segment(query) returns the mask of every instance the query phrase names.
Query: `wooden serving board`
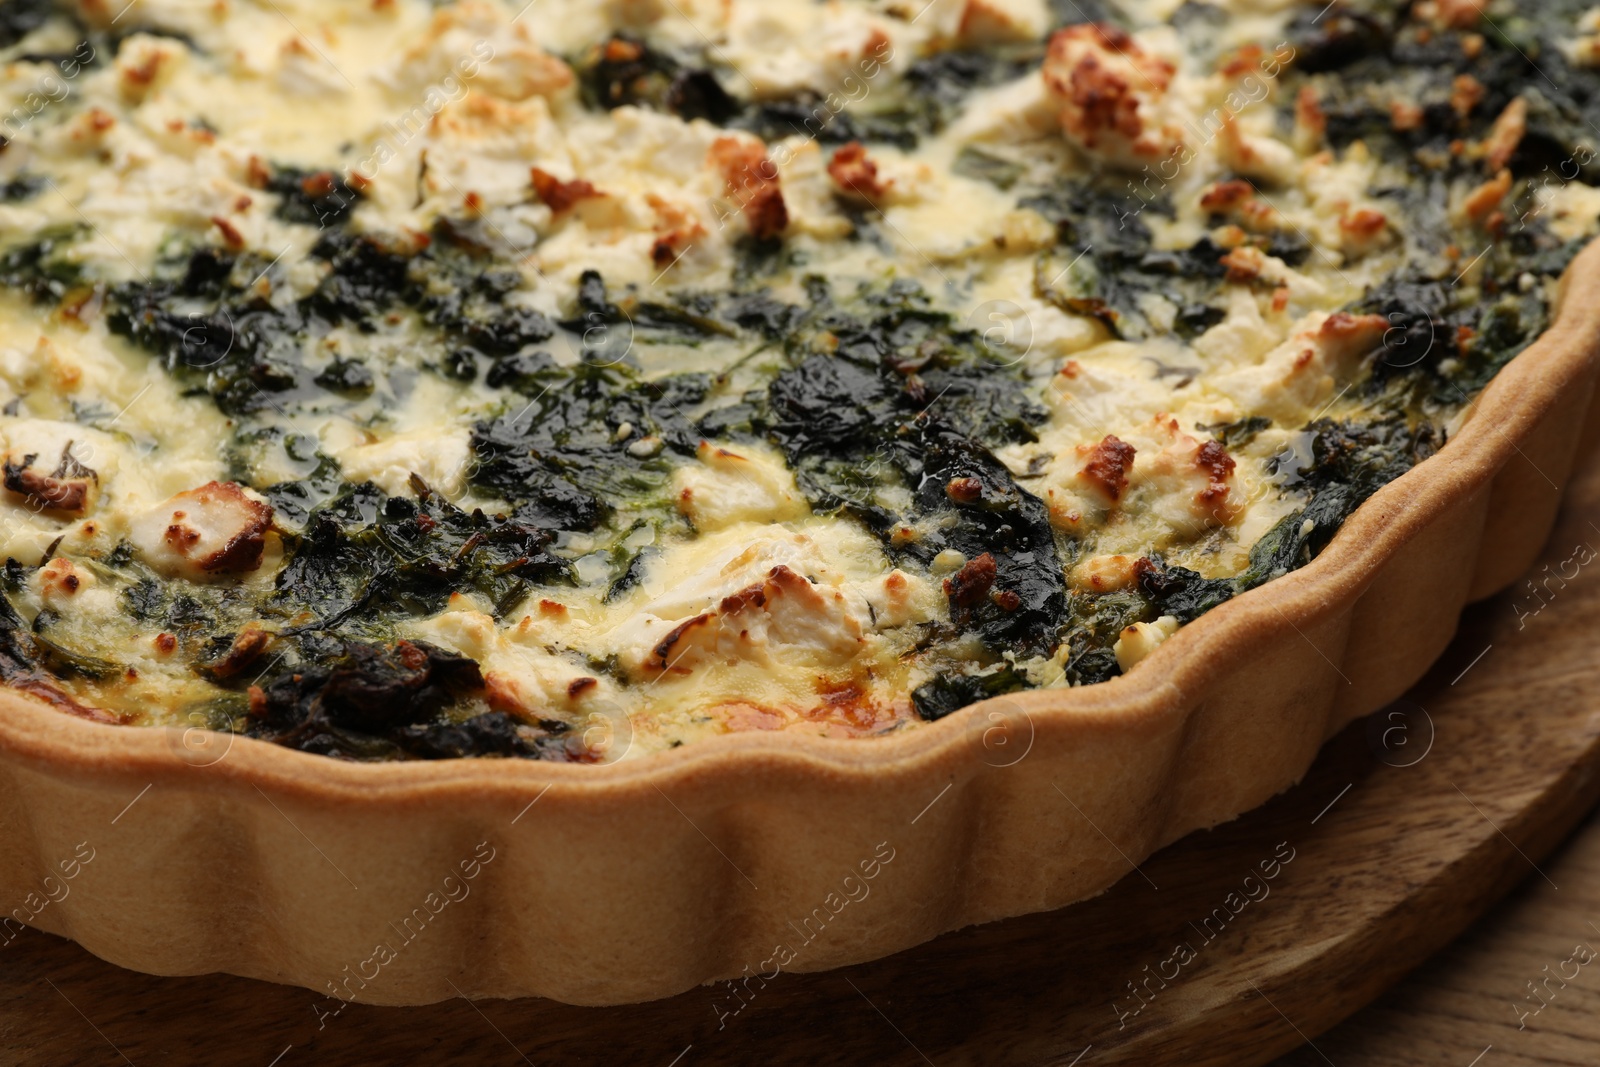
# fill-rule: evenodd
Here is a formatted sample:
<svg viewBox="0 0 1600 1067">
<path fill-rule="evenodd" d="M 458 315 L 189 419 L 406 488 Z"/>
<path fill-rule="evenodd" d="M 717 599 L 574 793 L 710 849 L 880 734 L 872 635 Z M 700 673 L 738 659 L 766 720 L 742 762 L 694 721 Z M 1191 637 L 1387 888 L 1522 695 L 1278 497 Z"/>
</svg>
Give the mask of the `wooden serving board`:
<svg viewBox="0 0 1600 1067">
<path fill-rule="evenodd" d="M 1519 882 L 1543 877 L 1536 866 L 1600 799 L 1600 557 L 1600 462 L 1585 463 L 1542 563 L 1542 598 L 1523 587 L 1466 613 L 1456 643 L 1407 700 L 1334 738 L 1301 785 L 1228 827 L 1190 836 L 1147 861 L 1098 899 L 1063 910 L 961 931 L 887 960 L 826 974 L 786 975 L 737 999 L 727 986 L 699 989 L 667 1001 L 627 1008 L 578 1009 L 541 1001 L 450 1003 L 420 1009 L 349 1008 L 321 1019 L 313 993 L 228 977 L 161 979 L 120 971 L 62 940 L 30 931 L 0 950 L 0 1063 L 22 1067 L 74 1064 L 199 1064 L 292 1067 L 303 1064 L 721 1064 L 1258 1065 L 1296 1047 L 1355 1011 L 1452 938 Z"/>
</svg>

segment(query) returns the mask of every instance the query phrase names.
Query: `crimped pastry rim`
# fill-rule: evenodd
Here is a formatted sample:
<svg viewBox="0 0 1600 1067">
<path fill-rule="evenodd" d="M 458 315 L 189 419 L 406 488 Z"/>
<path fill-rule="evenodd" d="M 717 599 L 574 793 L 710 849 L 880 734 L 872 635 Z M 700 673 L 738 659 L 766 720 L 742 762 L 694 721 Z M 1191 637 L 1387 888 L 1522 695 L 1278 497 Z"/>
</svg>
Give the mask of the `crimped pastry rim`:
<svg viewBox="0 0 1600 1067">
<path fill-rule="evenodd" d="M 1179 630 L 1127 675 L 1087 687 L 1031 690 L 974 704 L 937 721 L 879 738 L 835 739 L 784 731 L 725 734 L 637 759 L 599 765 L 574 765 L 516 758 L 357 763 L 306 753 L 240 735 L 226 735 L 226 756 L 201 769 L 174 749 L 173 728 L 116 726 L 79 719 L 16 690 L 0 688 L 0 751 L 74 779 L 134 776 L 156 783 L 178 776 L 191 789 L 202 779 L 317 801 L 424 805 L 472 796 L 535 797 L 550 789 L 579 800 L 622 799 L 679 781 L 742 773 L 760 763 L 807 767 L 834 779 L 872 778 L 946 768 L 996 706 L 1025 712 L 1033 730 L 1097 732 L 1153 728 L 1168 716 L 1192 714 L 1210 679 L 1226 672 L 1258 636 L 1329 613 L 1359 597 L 1372 574 L 1436 516 L 1489 484 L 1564 392 L 1600 353 L 1600 243 L 1597 239 L 1575 258 L 1561 280 L 1559 306 L 1550 327 L 1502 370 L 1470 403 L 1462 427 L 1444 448 L 1377 492 L 1350 515 L 1327 547 L 1308 565 L 1239 595 Z"/>
</svg>

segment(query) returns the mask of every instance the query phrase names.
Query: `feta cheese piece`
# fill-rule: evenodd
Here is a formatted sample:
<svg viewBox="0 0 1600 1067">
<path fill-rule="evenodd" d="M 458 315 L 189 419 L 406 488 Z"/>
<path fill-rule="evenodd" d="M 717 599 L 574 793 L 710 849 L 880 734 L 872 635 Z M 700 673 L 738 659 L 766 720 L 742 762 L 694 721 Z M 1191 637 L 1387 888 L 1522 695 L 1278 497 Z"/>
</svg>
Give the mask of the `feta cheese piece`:
<svg viewBox="0 0 1600 1067">
<path fill-rule="evenodd" d="M 739 446 L 737 451 L 702 441 L 697 450 L 697 463 L 678 468 L 674 475 L 674 490 L 679 511 L 701 532 L 717 531 L 741 522 L 779 523 L 809 515 L 809 505 L 797 489 L 793 474 L 778 455 L 752 446 Z"/>
<path fill-rule="evenodd" d="M 1080 24 L 1061 29 L 1052 37 L 1042 71 L 1045 84 L 1058 107 L 1061 129 L 1066 138 L 1090 156 L 1114 166 L 1134 169 L 1171 158 L 1185 145 L 1169 93 L 1176 71 L 1174 63 L 1145 48 L 1137 39 L 1118 28 L 1102 24 Z"/>
<path fill-rule="evenodd" d="M 413 473 L 431 488 L 450 499 L 459 499 L 465 490 L 471 455 L 469 433 L 463 429 L 423 430 L 396 434 L 381 441 L 340 450 L 335 453 L 347 479 L 353 481 L 371 481 L 392 496 L 412 496 L 411 479 Z"/>
<path fill-rule="evenodd" d="M 1179 629 L 1179 620 L 1172 616 L 1163 616 L 1152 623 L 1136 623 L 1124 629 L 1113 647 L 1114 653 L 1123 672 L 1127 672 L 1154 651 L 1158 646 Z"/>
<path fill-rule="evenodd" d="M 825 549 L 811 536 L 782 527 L 746 525 L 727 529 L 704 545 L 689 543 L 669 553 L 653 569 L 654 575 L 687 575 L 620 620 L 606 640 L 630 672 L 644 679 L 689 675 L 705 665 L 742 663 L 804 665 L 820 669 L 841 667 L 873 647 L 875 631 L 927 620 L 935 609 L 934 585 L 895 569 L 884 575 L 882 549 L 844 531 Z M 690 560 L 704 557 L 711 548 L 710 559 L 694 571 Z"/>
<path fill-rule="evenodd" d="M 109 436 L 77 424 L 39 419 L 23 419 L 10 422 L 0 430 L 4 443 L 0 482 L 4 486 L 7 502 L 58 517 L 78 517 L 93 512 L 103 484 L 116 470 L 116 450 Z"/>
<path fill-rule="evenodd" d="M 129 539 L 147 563 L 164 574 L 193 580 L 252 571 L 260 565 L 267 532 L 271 527 L 273 508 L 235 483 L 214 481 L 175 496 L 136 517 L 130 522 Z"/>
</svg>

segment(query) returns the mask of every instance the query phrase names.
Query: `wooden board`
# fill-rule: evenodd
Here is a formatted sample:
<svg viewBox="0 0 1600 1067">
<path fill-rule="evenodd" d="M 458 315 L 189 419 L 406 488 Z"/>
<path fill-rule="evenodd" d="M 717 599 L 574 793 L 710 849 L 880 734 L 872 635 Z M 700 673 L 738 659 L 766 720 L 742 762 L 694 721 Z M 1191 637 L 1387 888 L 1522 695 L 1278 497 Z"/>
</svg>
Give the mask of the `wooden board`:
<svg viewBox="0 0 1600 1067">
<path fill-rule="evenodd" d="M 1101 898 L 1062 911 L 961 931 L 885 961 L 830 973 L 781 977 L 738 998 L 727 986 L 700 989 L 667 1001 L 625 1009 L 577 1009 L 540 1001 L 449 1003 L 423 1009 L 350 1008 L 321 1019 L 312 993 L 226 977 L 159 979 L 119 971 L 63 941 L 30 931 L 0 951 L 0 1062 L 10 1065 L 157 1063 L 291 1067 L 307 1063 L 564 1064 L 1071 1064 L 1260 1065 L 1338 1023 L 1446 943 L 1518 883 L 1544 878 L 1537 867 L 1600 798 L 1600 666 L 1592 644 L 1600 629 L 1599 559 L 1536 599 L 1525 588 L 1467 612 L 1457 642 L 1409 700 L 1334 739 L 1301 785 L 1233 825 L 1189 837 L 1147 861 Z M 1589 462 L 1545 556 L 1553 574 L 1600 540 L 1600 464 Z"/>
<path fill-rule="evenodd" d="M 1273 1064 L 1278 1067 L 1387 1067 L 1593 1067 L 1600 1044 L 1600 971 L 1592 964 L 1579 967 L 1579 945 L 1600 952 L 1600 815 L 1598 811 L 1554 854 L 1538 863 L 1550 880 L 1532 876 L 1452 944 L 1342 1024 Z"/>
</svg>

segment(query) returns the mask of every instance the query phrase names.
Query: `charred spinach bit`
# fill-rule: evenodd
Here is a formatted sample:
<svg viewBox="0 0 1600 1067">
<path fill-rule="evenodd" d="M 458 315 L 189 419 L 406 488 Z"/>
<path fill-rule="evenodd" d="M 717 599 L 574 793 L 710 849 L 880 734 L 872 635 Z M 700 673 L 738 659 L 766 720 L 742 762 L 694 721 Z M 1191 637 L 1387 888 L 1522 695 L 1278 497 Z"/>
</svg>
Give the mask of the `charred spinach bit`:
<svg viewBox="0 0 1600 1067">
<path fill-rule="evenodd" d="M 627 367 L 584 364 L 563 368 L 547 367 L 541 385 L 527 403 L 516 402 L 514 411 L 474 426 L 472 448 L 477 460 L 471 477 L 475 485 L 513 504 L 516 519 L 564 531 L 592 531 L 605 519 L 615 501 L 660 498 L 669 483 L 672 464 L 663 451 L 638 448 L 639 442 L 658 437 L 664 449 L 685 456 L 693 453 L 701 436 L 683 412 L 703 400 L 710 386 L 709 377 L 693 373 L 645 382 Z M 618 433 L 625 425 L 631 430 L 625 439 Z"/>
<path fill-rule="evenodd" d="M 1010 650 L 1027 657 L 1053 651 L 1066 601 L 1061 563 L 1043 503 L 1020 487 L 987 446 L 1034 439 L 1033 427 L 1047 416 L 1024 392 L 1018 371 L 991 360 L 976 334 L 928 307 L 925 295 L 911 286 L 861 294 L 844 306 L 832 305 L 824 289 L 813 289 L 824 308 L 785 342 L 793 365 L 772 380 L 765 412 L 757 417 L 796 471 L 799 484 L 817 509 L 855 515 L 884 540 L 892 553 L 927 563 L 947 548 L 964 554 L 969 567 L 946 585 L 957 629 L 975 634 L 995 658 Z M 890 488 L 910 495 L 905 514 L 885 504 Z M 896 535 L 904 526 L 916 526 L 926 533 L 908 542 Z"/>
<path fill-rule="evenodd" d="M 313 638 L 301 642 L 300 653 L 311 665 L 275 678 L 262 686 L 265 714 L 252 714 L 252 720 L 266 726 L 301 726 L 318 719 L 330 725 L 373 734 L 391 725 L 411 725 L 432 717 L 460 698 L 482 690 L 483 678 L 475 661 L 422 642 L 398 642 L 389 647 L 339 639 Z"/>
<path fill-rule="evenodd" d="M 301 636 L 285 644 L 280 660 L 267 676 L 251 686 L 245 734 L 309 752 L 352 759 L 413 758 L 433 759 L 484 756 L 563 759 L 566 750 L 547 728 L 522 725 L 503 712 L 491 711 L 454 723 L 444 715 L 471 698 L 482 698 L 484 682 L 477 662 L 423 642 L 371 643 L 317 634 Z"/>
<path fill-rule="evenodd" d="M 53 17 L 63 14 L 62 6 L 51 0 L 9 0 L 0 6 L 0 48 L 12 47 L 43 26 Z"/>
<path fill-rule="evenodd" d="M 1371 385 L 1381 390 L 1393 377 L 1431 373 L 1442 360 L 1460 355 L 1455 330 L 1446 317 L 1454 300 L 1448 281 L 1434 280 L 1415 268 L 1403 268 L 1370 290 L 1354 310 L 1383 316 L 1391 325 L 1373 362 Z"/>
<path fill-rule="evenodd" d="M 372 373 L 361 361 L 340 358 L 336 358 L 314 377 L 315 383 L 332 392 L 358 396 L 369 394 L 373 391 L 376 382 Z"/>
<path fill-rule="evenodd" d="M 312 513 L 304 533 L 292 541 L 287 564 L 279 574 L 269 608 L 288 619 L 296 631 L 331 630 L 377 636 L 399 619 L 432 616 L 443 610 L 453 592 L 477 594 L 500 615 L 514 607 L 533 586 L 567 578 L 569 565 L 550 551 L 552 535 L 546 530 L 480 511 L 464 512 L 417 483 L 417 499 L 390 497 L 372 484 L 348 485 L 338 496 Z"/>
<path fill-rule="evenodd" d="M 0 202 L 14 203 L 32 199 L 47 187 L 48 180 L 40 176 L 23 173 L 11 179 L 0 183 Z"/>
<path fill-rule="evenodd" d="M 1489 248 L 1480 263 L 1481 277 L 1476 287 L 1461 286 L 1449 277 L 1433 278 L 1415 266 L 1404 267 L 1372 289 L 1351 310 L 1384 315 L 1391 325 L 1373 362 L 1367 389 L 1369 396 L 1396 393 L 1396 406 L 1419 406 L 1428 411 L 1463 404 L 1547 328 L 1551 312 L 1544 285 L 1560 276 L 1583 245 L 1581 241 L 1563 242 L 1551 235 L 1543 219 L 1537 219 Z M 1535 281 L 1525 285 L 1524 275 Z"/>
<path fill-rule="evenodd" d="M 562 329 L 578 337 L 581 357 L 588 362 L 607 366 L 628 361 L 634 344 L 672 344 L 696 346 L 713 339 L 738 336 L 735 322 L 718 308 L 723 298 L 707 293 L 680 293 L 670 300 L 645 300 L 631 287 L 614 304 L 598 271 L 586 270 L 580 277 L 574 316 L 559 322 Z M 738 294 L 728 299 L 736 303 Z"/>
<path fill-rule="evenodd" d="M 1159 555 L 1153 554 L 1137 564 L 1137 591 L 1152 605 L 1147 618 L 1129 621 L 1149 621 L 1169 614 L 1185 625 L 1243 591 L 1234 579 L 1207 578 L 1189 569 L 1168 565 Z"/>
<path fill-rule="evenodd" d="M 1304 467 L 1285 452 L 1275 472 L 1287 487 L 1309 494 L 1309 503 L 1282 519 L 1251 549 L 1249 568 L 1234 581 L 1241 592 L 1308 564 L 1328 544 L 1350 514 L 1377 491 L 1435 453 L 1444 443 L 1442 432 L 1429 422 L 1414 422 L 1403 414 L 1361 422 L 1338 422 L 1323 418 L 1308 426 L 1310 457 Z"/>
<path fill-rule="evenodd" d="M 770 143 L 795 135 L 832 145 L 855 141 L 890 143 L 910 150 L 922 136 L 936 133 L 951 121 L 971 93 L 1022 76 L 1043 58 L 1040 48 L 948 51 L 914 61 L 898 85 L 880 87 L 876 95 L 864 90 L 888 76 L 882 72 L 887 57 L 869 57 L 832 93 L 804 90 L 782 99 L 743 101 L 729 92 L 703 56 L 671 51 L 631 34 L 618 34 L 594 46 L 574 61 L 581 99 L 591 108 L 609 110 L 625 105 L 645 107 L 752 133 Z"/>
<path fill-rule="evenodd" d="M 75 227 L 66 227 L 41 233 L 29 243 L 8 249 L 0 257 L 0 286 L 23 293 L 31 300 L 41 303 L 58 302 L 81 283 L 81 268 L 58 255 L 81 235 Z"/>
<path fill-rule="evenodd" d="M 1230 423 L 1222 423 L 1196 426 L 1198 430 L 1213 434 L 1215 439 L 1230 449 L 1238 448 L 1250 442 L 1263 431 L 1271 427 L 1273 420 L 1260 416 L 1252 416 Z"/>
<path fill-rule="evenodd" d="M 1369 56 L 1386 57 L 1395 37 L 1392 19 L 1364 9 L 1369 6 L 1340 2 L 1321 14 L 1309 8 L 1298 10 L 1290 21 L 1289 36 L 1296 49 L 1296 67 L 1309 73 L 1340 71 Z"/>
<path fill-rule="evenodd" d="M 389 310 L 416 302 L 417 297 L 412 284 L 410 257 L 384 248 L 375 241 L 338 232 L 324 233 L 313 248 L 312 256 L 328 263 L 331 269 L 307 299 L 307 310 L 333 324 L 350 323 L 365 332 L 374 332 L 382 316 Z"/>
<path fill-rule="evenodd" d="M 307 343 L 343 323 L 372 334 L 387 328 L 390 315 L 412 309 L 456 346 L 456 359 L 476 367 L 477 359 L 505 359 L 553 336 L 556 329 L 541 313 L 507 303 L 506 296 L 521 284 L 521 277 L 445 239 L 414 255 L 389 250 L 370 239 L 330 229 L 314 245 L 313 255 L 329 264 L 329 272 L 310 295 L 294 304 L 276 305 L 259 296 L 250 283 L 269 265 L 255 256 L 234 258 L 211 248 L 197 250 L 182 264 L 171 264 L 153 280 L 114 286 L 107 295 L 110 331 L 155 354 L 182 383 L 210 394 L 222 411 L 240 416 L 333 394 L 357 398 L 378 388 L 376 374 L 356 361 L 339 360 L 317 372 L 303 364 Z M 74 279 L 52 266 L 53 243 L 48 240 L 8 254 L 0 264 L 4 277 L 44 298 L 61 299 Z M 396 372 L 389 372 L 390 386 L 399 388 Z"/>
<path fill-rule="evenodd" d="M 590 48 L 575 64 L 580 94 L 585 104 L 595 109 L 610 110 L 623 106 L 646 106 L 665 111 L 669 94 L 682 67 L 676 58 L 629 34 L 617 34 Z M 703 96 L 710 93 L 709 87 L 703 84 L 698 86 Z M 685 90 L 684 102 L 689 103 L 690 90 Z M 702 103 L 697 96 L 693 103 Z"/>
<path fill-rule="evenodd" d="M 702 119 L 718 126 L 729 126 L 747 107 L 727 90 L 714 72 L 703 65 L 704 57 L 681 56 L 657 47 L 631 34 L 617 34 L 586 51 L 573 65 L 578 74 L 579 94 L 587 106 L 608 111 L 625 104 L 668 112 L 687 120 Z"/>
<path fill-rule="evenodd" d="M 423 759 L 449 759 L 494 756 L 564 761 L 571 758 L 564 738 L 565 724 L 552 721 L 543 722 L 536 728 L 525 725 L 504 712 L 492 711 L 458 722 L 427 723 L 402 727 L 395 732 L 395 740 L 399 747 L 413 757 Z"/>
<path fill-rule="evenodd" d="M 716 76 L 706 69 L 686 69 L 677 72 L 668 88 L 665 101 L 668 110 L 687 121 L 702 119 L 716 125 L 724 125 L 738 112 L 739 104 L 724 88 Z"/>
<path fill-rule="evenodd" d="M 322 229 L 343 224 L 358 203 L 360 194 L 341 177 L 331 170 L 310 171 L 281 166 L 273 168 L 264 188 L 281 199 L 274 215 L 285 222 L 315 226 Z"/>
<path fill-rule="evenodd" d="M 967 674 L 942 674 L 916 688 L 912 694 L 913 707 L 924 721 L 937 721 L 958 710 L 979 701 L 1016 692 L 1029 687 L 1026 678 L 1009 665 L 1003 665 L 991 671 Z"/>
<path fill-rule="evenodd" d="M 907 472 L 916 488 L 914 509 L 919 517 L 940 517 L 936 532 L 914 542 L 904 553 L 926 563 L 946 548 L 961 552 L 968 564 L 945 584 L 954 625 L 977 636 L 995 656 L 1010 651 L 1023 658 L 1051 655 L 1059 643 L 1058 630 L 1067 606 L 1064 572 L 1044 502 L 1019 487 L 1007 468 L 977 441 L 939 423 L 924 419 L 915 438 L 900 453 L 917 466 Z"/>
<path fill-rule="evenodd" d="M 755 289 L 735 294 L 729 298 L 724 307 L 724 312 L 732 322 L 745 329 L 759 334 L 768 341 L 780 340 L 792 334 L 800 325 L 808 313 L 806 309 L 774 298 L 767 289 Z"/>
<path fill-rule="evenodd" d="M 1041 260 L 1035 279 L 1038 295 L 1071 313 L 1098 319 L 1120 338 L 1139 341 L 1166 331 L 1146 316 L 1144 297 L 1157 293 L 1177 307 L 1174 330 L 1189 337 L 1221 319 L 1222 289 L 1227 272 L 1221 261 L 1226 252 L 1205 236 L 1187 249 L 1172 251 L 1156 249 L 1150 228 L 1141 217 L 1146 210 L 1169 215 L 1171 202 L 1163 191 L 1147 200 L 1136 194 L 1107 188 L 1104 182 L 1072 180 L 1022 197 L 1018 205 L 1038 212 L 1057 226 L 1059 246 L 1056 256 Z M 1302 250 L 1285 244 L 1263 250 L 1303 261 Z"/>
<path fill-rule="evenodd" d="M 1521 95 L 1528 104 L 1527 130 L 1509 164 L 1517 176 L 1541 174 L 1554 184 L 1576 179 L 1594 183 L 1600 176 L 1594 129 L 1600 122 L 1600 71 L 1570 63 L 1562 48 L 1587 5 L 1576 0 L 1528 6 L 1477 26 L 1420 32 L 1410 4 L 1342 0 L 1325 13 L 1303 8 L 1291 21 L 1287 36 L 1296 49 L 1295 70 L 1311 75 L 1338 74 L 1315 80 L 1324 107 L 1329 141 L 1341 149 L 1358 138 L 1389 160 L 1406 160 L 1422 149 L 1430 149 L 1430 158 L 1459 171 L 1472 165 L 1448 151 L 1453 139 L 1478 140 L 1513 97 Z M 1484 99 L 1465 117 L 1451 105 L 1452 83 L 1458 75 L 1471 75 L 1485 91 Z M 1389 109 L 1391 99 L 1419 106 L 1420 122 L 1412 128 L 1396 132 Z M 1463 48 L 1463 39 L 1471 33 L 1476 39 L 1472 48 Z"/>
</svg>

